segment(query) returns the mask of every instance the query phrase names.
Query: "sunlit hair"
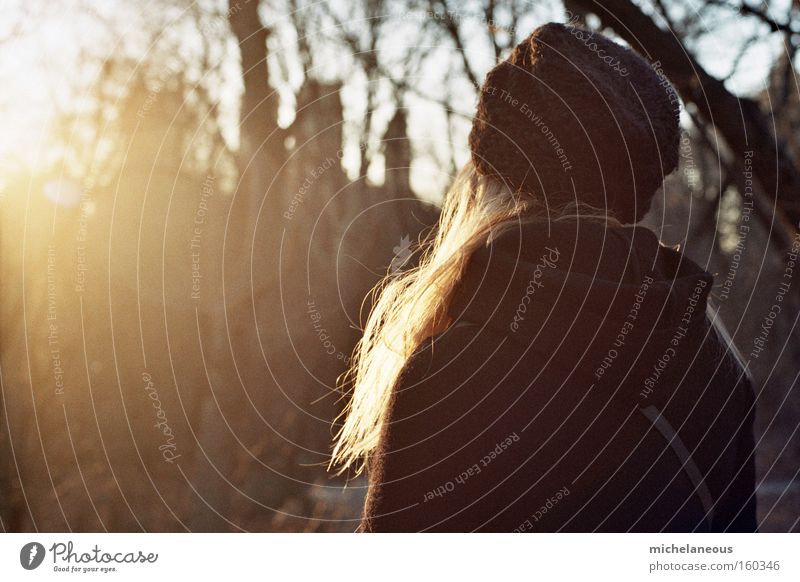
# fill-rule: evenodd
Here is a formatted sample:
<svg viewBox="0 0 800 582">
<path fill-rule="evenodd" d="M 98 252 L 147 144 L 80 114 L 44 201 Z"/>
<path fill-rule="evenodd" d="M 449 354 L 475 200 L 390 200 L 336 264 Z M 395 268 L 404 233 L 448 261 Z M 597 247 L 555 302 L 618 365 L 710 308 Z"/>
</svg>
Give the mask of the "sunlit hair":
<svg viewBox="0 0 800 582">
<path fill-rule="evenodd" d="M 555 221 L 577 216 L 620 224 L 600 209 L 575 204 L 554 208 L 530 196 L 515 193 L 500 179 L 479 175 L 471 163 L 467 163 L 458 175 L 446 196 L 437 229 L 421 244 L 421 258 L 416 268 L 385 278 L 373 291 L 377 299 L 355 351 L 352 368 L 340 379 L 341 386 L 352 386 L 352 396 L 344 412 L 344 423 L 335 440 L 331 463 L 342 472 L 352 467 L 359 474 L 378 444 L 393 389 L 408 360 L 425 341 L 446 330 L 449 324 L 448 308 L 469 259 L 473 253 L 502 231 L 519 225 L 527 220 L 548 215 Z"/>
</svg>

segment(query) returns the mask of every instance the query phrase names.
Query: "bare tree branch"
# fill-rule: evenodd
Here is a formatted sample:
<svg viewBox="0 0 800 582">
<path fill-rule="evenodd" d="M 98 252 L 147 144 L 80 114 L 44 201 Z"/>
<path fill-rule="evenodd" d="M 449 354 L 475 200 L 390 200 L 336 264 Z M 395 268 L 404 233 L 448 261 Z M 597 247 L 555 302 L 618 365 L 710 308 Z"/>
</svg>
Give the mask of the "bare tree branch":
<svg viewBox="0 0 800 582">
<path fill-rule="evenodd" d="M 700 114 L 717 128 L 736 157 L 743 163 L 746 152 L 755 152 L 753 171 L 766 194 L 775 201 L 777 213 L 786 216 L 778 222 L 784 224 L 787 217 L 794 226 L 800 222 L 800 205 L 797 200 L 800 189 L 800 175 L 794 161 L 782 149 L 765 116 L 754 101 L 736 96 L 729 92 L 723 82 L 707 73 L 686 48 L 674 31 L 666 31 L 660 28 L 630 0 L 571 0 L 571 4 L 578 5 L 595 13 L 604 25 L 611 28 L 641 53 L 658 64 L 676 87 L 684 101 L 694 103 Z M 782 234 L 782 247 L 788 244 L 792 230 Z"/>
<path fill-rule="evenodd" d="M 479 88 L 480 84 L 477 73 L 472 68 L 465 49 L 465 44 L 462 38 L 458 23 L 449 8 L 445 0 L 429 0 L 429 5 L 431 12 L 437 12 L 437 8 L 441 8 L 440 15 L 442 24 L 455 46 L 460 56 L 465 73 L 473 87 Z"/>
<path fill-rule="evenodd" d="M 771 17 L 765 12 L 760 9 L 746 3 L 742 2 L 737 5 L 732 4 L 724 0 L 706 0 L 708 4 L 724 7 L 736 11 L 743 16 L 753 16 L 769 27 L 772 32 L 783 32 L 793 34 L 800 32 L 796 29 L 792 28 L 791 23 L 782 23 L 777 21 Z"/>
</svg>

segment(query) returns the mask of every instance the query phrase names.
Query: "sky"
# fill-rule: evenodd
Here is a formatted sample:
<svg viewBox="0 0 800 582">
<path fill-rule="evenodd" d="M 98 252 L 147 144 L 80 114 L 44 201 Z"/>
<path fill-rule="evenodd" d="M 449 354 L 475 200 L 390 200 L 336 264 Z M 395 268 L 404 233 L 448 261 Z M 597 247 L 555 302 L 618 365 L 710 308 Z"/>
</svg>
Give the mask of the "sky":
<svg viewBox="0 0 800 582">
<path fill-rule="evenodd" d="M 47 167 L 55 154 L 47 146 L 58 138 L 53 134 L 59 110 L 81 110 L 82 104 L 90 104 L 93 80 L 103 59 L 125 54 L 140 58 L 149 52 L 151 38 L 141 31 L 159 29 L 181 14 L 180 2 L 166 10 L 164 0 L 153 0 L 143 3 L 128 3 L 121 0 L 63 0 L 57 5 L 20 0 L 0 0 L 5 20 L 0 25 L 0 112 L 5 138 L 0 145 L 0 178 L 21 165 L 34 169 Z M 409 109 L 409 132 L 416 156 L 412 169 L 412 188 L 424 198 L 436 202 L 450 178 L 446 164 L 451 146 L 442 107 L 414 94 L 408 94 L 405 104 Z M 699 17 L 717 32 L 705 36 L 695 49 L 703 66 L 714 76 L 725 77 L 738 50 L 756 26 L 752 21 L 735 18 L 726 23 L 701 12 Z M 365 79 L 353 73 L 352 58 L 340 51 L 327 50 L 317 55 L 315 75 L 345 78 L 342 94 L 346 121 L 356 128 L 363 118 L 366 103 L 364 97 Z M 764 37 L 745 52 L 738 72 L 726 82 L 729 88 L 739 95 L 755 95 L 763 89 L 770 65 L 782 50 L 779 36 Z M 234 148 L 237 142 L 238 101 L 241 90 L 235 46 L 228 46 L 219 90 L 220 106 L 225 116 L 225 135 Z M 450 67 L 456 66 L 450 46 L 436 48 L 420 72 L 419 86 L 422 91 L 439 98 L 446 96 L 442 81 Z M 389 62 L 413 41 L 419 15 L 396 16 L 379 48 Z M 280 123 L 289 124 L 293 115 L 292 90 L 302 77 L 291 57 L 291 36 L 283 35 L 282 45 L 272 49 L 287 51 L 289 86 L 280 87 L 283 100 Z M 493 64 L 478 23 L 466 23 L 467 52 L 481 74 Z M 455 110 L 468 116 L 475 108 L 475 93 L 465 81 L 451 88 Z M 559 3 L 539 4 L 536 13 L 522 22 L 525 28 L 549 20 L 565 20 Z M 471 121 L 464 116 L 454 129 L 455 157 L 460 164 L 467 159 L 466 138 Z M 394 112 L 392 104 L 384 101 L 375 113 L 375 131 L 382 131 Z M 359 146 L 346 129 L 345 166 L 352 172 Z M 182 35 L 189 56 L 197 47 L 196 31 L 172 27 Z M 368 176 L 375 182 L 381 182 L 381 163 L 375 163 Z M 285 21 L 285 15 L 269 12 L 264 17 L 273 22 Z M 780 16 L 790 0 L 772 3 Z M 702 2 L 691 0 L 680 3 L 688 9 L 702 6 Z M 345 14 L 341 0 L 331 0 L 333 9 Z"/>
</svg>

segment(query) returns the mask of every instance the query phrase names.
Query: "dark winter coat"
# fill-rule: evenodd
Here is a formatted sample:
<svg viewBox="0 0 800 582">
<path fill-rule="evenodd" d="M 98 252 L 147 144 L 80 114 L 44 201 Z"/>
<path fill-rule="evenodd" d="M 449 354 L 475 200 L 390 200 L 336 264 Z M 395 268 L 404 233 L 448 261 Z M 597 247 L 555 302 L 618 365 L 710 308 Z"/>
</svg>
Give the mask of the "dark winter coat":
<svg viewBox="0 0 800 582">
<path fill-rule="evenodd" d="M 723 330 L 711 324 L 705 310 L 714 279 L 684 255 L 661 244 L 646 227 L 607 227 L 601 223 L 569 220 L 558 222 L 534 222 L 506 231 L 472 257 L 450 309 L 454 325 L 421 347 L 408 363 L 395 388 L 378 450 L 369 463 L 370 487 L 360 531 L 648 531 L 752 531 L 756 530 L 752 425 L 755 408 L 751 385 Z"/>
</svg>

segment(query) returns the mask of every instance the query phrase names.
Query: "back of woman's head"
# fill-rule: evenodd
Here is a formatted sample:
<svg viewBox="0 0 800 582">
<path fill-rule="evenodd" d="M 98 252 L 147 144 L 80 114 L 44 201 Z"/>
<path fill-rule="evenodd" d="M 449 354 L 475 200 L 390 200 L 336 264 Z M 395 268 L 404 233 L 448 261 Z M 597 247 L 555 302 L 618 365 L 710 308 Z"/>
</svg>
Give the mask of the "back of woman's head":
<svg viewBox="0 0 800 582">
<path fill-rule="evenodd" d="M 511 187 L 551 204 L 582 202 L 605 209 L 623 222 L 630 223 L 641 219 L 649 207 L 651 198 L 666 176 L 677 167 L 679 137 L 679 101 L 675 91 L 657 66 L 651 66 L 636 53 L 599 34 L 560 24 L 551 23 L 540 27 L 514 49 L 508 59 L 499 64 L 488 73 L 479 97 L 478 107 L 469 140 L 474 164 L 480 174 L 497 176 Z"/>
</svg>

